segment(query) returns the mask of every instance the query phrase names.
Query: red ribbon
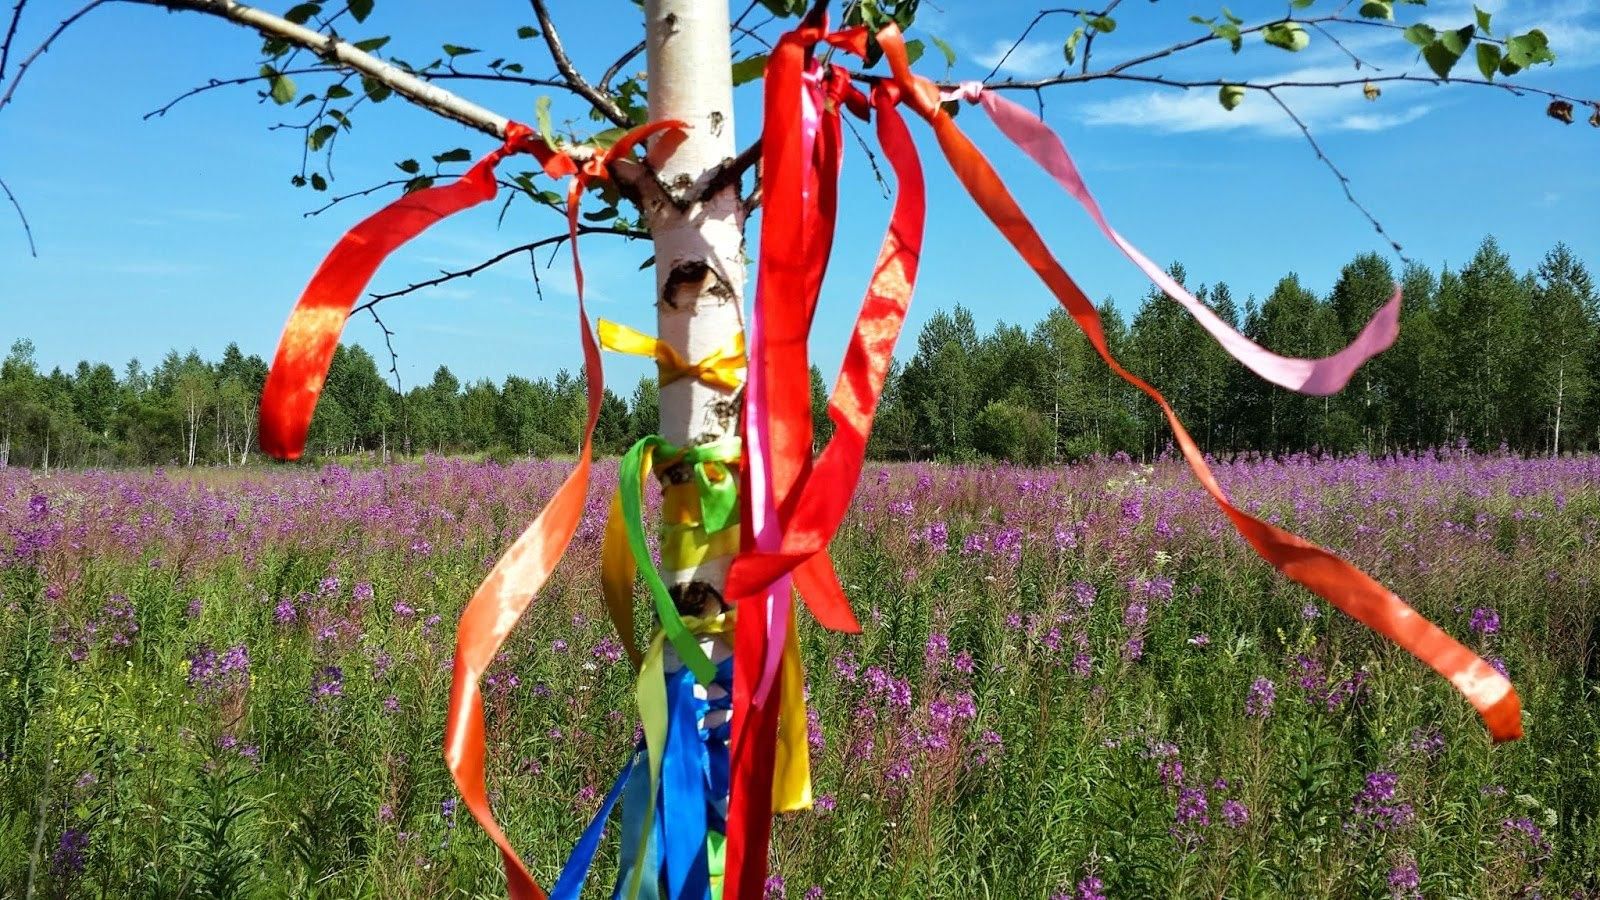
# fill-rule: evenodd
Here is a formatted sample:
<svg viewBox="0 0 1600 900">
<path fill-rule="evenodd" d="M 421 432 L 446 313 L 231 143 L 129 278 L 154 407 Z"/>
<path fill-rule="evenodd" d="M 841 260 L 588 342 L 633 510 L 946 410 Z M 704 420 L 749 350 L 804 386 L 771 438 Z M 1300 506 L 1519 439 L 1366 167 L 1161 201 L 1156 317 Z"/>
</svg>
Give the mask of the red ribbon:
<svg viewBox="0 0 1600 900">
<path fill-rule="evenodd" d="M 1485 661 L 1416 612 L 1399 597 L 1359 569 L 1326 550 L 1235 508 L 1216 480 L 1202 454 L 1164 397 L 1154 388 L 1122 367 L 1109 351 L 1096 308 L 1055 259 L 984 156 L 940 108 L 938 88 L 910 72 L 899 28 L 891 24 L 877 38 L 909 103 L 932 126 L 940 146 L 955 173 L 974 200 L 1073 317 L 1103 360 L 1115 373 L 1153 399 L 1162 410 L 1193 473 L 1245 540 L 1273 567 L 1394 642 L 1440 673 L 1478 710 L 1496 742 L 1522 736 L 1520 703 L 1512 684 Z"/>
<path fill-rule="evenodd" d="M 293 460 L 301 457 L 311 421 L 336 346 L 356 299 L 391 252 L 442 219 L 495 197 L 496 190 L 495 168 L 502 158 L 516 152 L 529 152 L 538 159 L 549 177 L 560 177 L 576 170 L 570 157 L 552 151 L 522 123 L 508 123 L 504 145 L 481 159 L 457 181 L 408 193 L 354 226 L 340 239 L 316 271 L 293 310 L 283 332 L 261 397 L 259 430 L 262 452 L 279 459 Z"/>
<path fill-rule="evenodd" d="M 923 233 L 925 202 L 921 168 L 909 133 L 894 108 L 900 91 L 890 83 L 874 89 L 878 136 L 899 184 L 893 214 L 829 407 L 836 433 L 813 466 L 809 450 L 809 398 L 799 411 L 770 409 L 773 430 L 793 428 L 799 415 L 808 439 L 780 508 L 783 540 L 778 553 L 759 553 L 748 537 L 730 572 L 725 594 L 736 601 L 763 595 L 775 580 L 792 571 L 801 594 L 825 625 L 824 612 L 850 611 L 825 550 L 848 506 L 860 473 L 873 417 L 914 286 Z M 808 335 L 825 257 L 814 256 L 828 241 L 801 242 L 795 233 L 806 221 L 788 211 L 799 202 L 804 171 L 786 161 L 797 159 L 784 142 L 798 143 L 800 71 L 806 49 L 820 37 L 818 29 L 804 29 L 782 38 L 769 63 L 763 148 L 778 161 L 763 167 L 766 195 L 759 270 L 761 297 L 777 304 L 766 321 L 782 315 L 802 346 Z M 771 823 L 772 768 L 778 704 L 754 702 L 764 657 L 783 648 L 768 646 L 765 624 L 752 605 L 740 615 L 735 636 L 734 704 L 731 747 L 732 770 L 725 880 L 726 897 L 756 897 L 763 891 Z M 827 149 L 829 128 L 837 141 L 837 101 L 858 107 L 860 95 L 836 80 L 831 125 L 824 126 L 811 165 L 820 171 L 825 186 L 837 168 L 837 146 Z M 810 380 L 802 355 L 798 372 L 787 350 L 765 358 L 775 379 Z M 815 229 L 831 236 L 834 210 L 827 189 L 818 190 Z M 785 289 L 789 277 L 804 278 L 803 307 Z M 831 42 L 859 41 L 860 29 L 827 37 Z M 742 507 L 747 536 L 751 531 L 748 483 Z M 812 260 L 797 260 L 793 248 L 803 246 Z M 828 598 L 835 591 L 838 606 L 817 602 Z"/>
</svg>

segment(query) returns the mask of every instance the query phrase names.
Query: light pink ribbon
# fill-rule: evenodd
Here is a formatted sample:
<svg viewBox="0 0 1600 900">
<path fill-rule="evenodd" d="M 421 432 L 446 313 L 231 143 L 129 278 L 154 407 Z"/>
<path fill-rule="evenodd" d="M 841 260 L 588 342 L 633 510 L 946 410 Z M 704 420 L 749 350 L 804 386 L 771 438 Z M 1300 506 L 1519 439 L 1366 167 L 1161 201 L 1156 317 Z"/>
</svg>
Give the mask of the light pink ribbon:
<svg viewBox="0 0 1600 900">
<path fill-rule="evenodd" d="M 1161 290 L 1185 307 L 1198 322 L 1230 355 L 1268 382 L 1305 394 L 1323 396 L 1339 392 L 1365 362 L 1390 347 L 1398 335 L 1401 294 L 1400 285 L 1349 345 L 1329 356 L 1317 359 L 1287 357 L 1269 351 L 1238 332 L 1111 227 L 1059 136 L 1032 112 L 975 82 L 966 82 L 940 96 L 947 101 L 959 99 L 982 105 L 996 126 L 1084 207 L 1105 235 Z"/>
</svg>

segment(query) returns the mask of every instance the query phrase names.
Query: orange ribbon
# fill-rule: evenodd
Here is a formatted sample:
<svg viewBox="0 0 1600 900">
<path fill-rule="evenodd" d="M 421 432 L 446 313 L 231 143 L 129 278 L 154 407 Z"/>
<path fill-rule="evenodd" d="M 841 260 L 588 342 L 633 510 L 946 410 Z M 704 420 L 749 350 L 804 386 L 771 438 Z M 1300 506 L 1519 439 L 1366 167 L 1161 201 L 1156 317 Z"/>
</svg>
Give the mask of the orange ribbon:
<svg viewBox="0 0 1600 900">
<path fill-rule="evenodd" d="M 1123 368 L 1109 352 L 1096 308 L 1055 259 L 985 157 L 940 107 L 938 88 L 910 72 L 903 39 L 893 23 L 878 33 L 878 40 L 911 106 L 932 125 L 937 140 L 953 171 L 974 200 L 1073 317 L 1103 360 L 1117 375 L 1150 397 L 1161 408 L 1193 473 L 1245 540 L 1273 567 L 1400 646 L 1444 676 L 1479 712 L 1496 742 L 1512 740 L 1522 736 L 1520 701 L 1510 681 L 1477 655 L 1416 612 L 1412 607 L 1364 572 L 1325 549 L 1243 512 L 1232 504 L 1169 403 L 1156 389 Z"/>
</svg>

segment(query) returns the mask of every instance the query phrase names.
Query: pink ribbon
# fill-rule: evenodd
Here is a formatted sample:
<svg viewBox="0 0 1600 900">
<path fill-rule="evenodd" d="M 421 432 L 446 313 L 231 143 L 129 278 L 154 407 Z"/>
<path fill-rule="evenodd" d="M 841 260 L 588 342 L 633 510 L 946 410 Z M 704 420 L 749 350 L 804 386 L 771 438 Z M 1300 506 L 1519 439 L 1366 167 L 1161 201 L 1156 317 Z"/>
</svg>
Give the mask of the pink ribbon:
<svg viewBox="0 0 1600 900">
<path fill-rule="evenodd" d="M 997 127 L 1084 207 L 1105 235 L 1161 290 L 1184 306 L 1199 323 L 1230 355 L 1268 382 L 1303 394 L 1323 396 L 1339 392 L 1365 362 L 1390 347 L 1398 335 L 1401 289 L 1399 285 L 1352 342 L 1334 354 L 1318 359 L 1287 357 L 1269 351 L 1235 330 L 1111 227 L 1059 136 L 1032 112 L 975 82 L 964 82 L 955 90 L 940 94 L 945 101 L 961 99 L 982 105 Z"/>
</svg>

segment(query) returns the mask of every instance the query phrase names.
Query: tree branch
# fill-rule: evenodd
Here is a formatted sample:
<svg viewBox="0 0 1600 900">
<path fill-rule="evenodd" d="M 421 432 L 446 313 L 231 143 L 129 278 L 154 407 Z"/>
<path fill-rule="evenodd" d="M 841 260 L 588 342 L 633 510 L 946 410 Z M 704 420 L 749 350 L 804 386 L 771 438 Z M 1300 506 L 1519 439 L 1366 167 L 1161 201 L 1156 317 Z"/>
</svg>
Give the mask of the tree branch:
<svg viewBox="0 0 1600 900">
<path fill-rule="evenodd" d="M 541 247 L 560 244 L 568 239 L 569 233 L 564 232 L 511 248 L 475 265 L 456 271 L 441 271 L 440 276 L 414 283 L 396 291 L 369 294 L 371 299 L 352 308 L 351 315 L 371 309 L 383 301 L 413 293 L 426 288 L 436 286 L 461 278 L 468 278 L 514 256 L 524 253 L 530 253 Z M 580 235 L 593 234 L 611 234 L 634 238 L 649 237 L 646 232 L 619 231 L 615 229 L 580 225 L 576 232 Z"/>
<path fill-rule="evenodd" d="M 1350 180 L 1326 154 L 1305 123 L 1274 91 L 1268 89 L 1267 93 L 1296 125 L 1317 156 L 1334 175 L 1338 181 L 1348 202 L 1358 210 L 1389 245 L 1401 261 L 1409 265 L 1412 261 L 1407 257 L 1399 243 L 1387 233 L 1381 224 L 1365 206 L 1355 197 L 1350 185 Z"/>
<path fill-rule="evenodd" d="M 31 256 L 37 259 L 38 255 L 29 223 L 20 204 L 3 179 L 0 179 L 0 191 L 3 191 L 13 206 L 20 220 L 26 236 Z"/>
<path fill-rule="evenodd" d="M 605 72 L 598 83 L 598 91 L 609 93 L 610 83 L 630 61 L 636 58 L 646 50 L 646 41 L 641 41 L 626 52 L 613 63 Z"/>
<path fill-rule="evenodd" d="M 145 114 L 141 117 L 145 120 L 163 116 L 182 101 L 194 96 L 224 87 L 236 86 L 271 79 L 273 75 L 253 75 L 224 79 L 210 79 L 206 84 L 195 87 L 177 96 L 162 106 Z M 338 68 L 317 66 L 304 68 L 285 70 L 277 74 L 283 75 L 330 74 L 342 71 Z"/>
<path fill-rule="evenodd" d="M 578 72 L 567 56 L 550 16 L 544 0 L 531 0 L 532 5 L 547 45 L 559 72 L 574 92 L 585 98 L 598 111 L 615 125 L 622 128 L 632 127 L 633 123 L 610 97 L 594 89 Z"/>
<path fill-rule="evenodd" d="M 740 181 L 744 173 L 759 162 L 762 154 L 762 141 L 758 138 L 755 142 L 748 146 L 735 157 L 724 162 L 711 172 L 697 200 L 702 201 L 707 200 L 726 188 Z"/>
<path fill-rule="evenodd" d="M 19 25 L 22 12 L 27 0 L 17 0 L 3 43 L 0 43 L 0 82 L 4 81 L 7 62 L 11 46 Z"/>
<path fill-rule="evenodd" d="M 18 66 L 16 73 L 4 93 L 0 95 L 0 109 L 4 108 L 11 100 L 28 69 L 41 56 L 48 51 L 55 40 L 70 26 L 107 0 L 93 0 L 63 20 L 56 27 Z M 22 2 L 18 2 L 9 31 L 14 33 L 22 8 Z M 8 34 L 5 45 L 8 54 L 12 37 Z"/>
<path fill-rule="evenodd" d="M 326 62 L 354 70 L 379 82 L 419 106 L 491 136 L 504 139 L 508 119 L 359 49 L 334 35 L 323 34 L 268 12 L 230 0 L 132 0 L 141 3 L 173 10 L 198 12 L 224 19 L 309 50 Z"/>
</svg>

